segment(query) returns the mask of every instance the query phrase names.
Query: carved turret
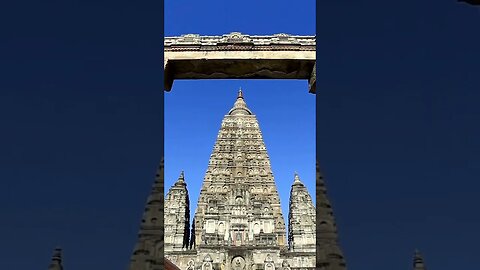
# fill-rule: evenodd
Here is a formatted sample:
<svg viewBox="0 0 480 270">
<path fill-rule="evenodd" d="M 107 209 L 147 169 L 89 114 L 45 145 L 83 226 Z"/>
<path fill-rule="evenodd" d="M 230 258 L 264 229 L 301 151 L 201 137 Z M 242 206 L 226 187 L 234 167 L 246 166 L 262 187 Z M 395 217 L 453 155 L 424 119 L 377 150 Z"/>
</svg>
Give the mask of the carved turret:
<svg viewBox="0 0 480 270">
<path fill-rule="evenodd" d="M 147 201 L 145 209 L 141 223 L 137 241 L 132 255 L 129 270 L 158 270 L 163 269 L 163 243 L 164 229 L 163 225 L 164 221 L 164 183 L 163 178 L 164 174 L 163 157 L 160 166 L 157 172 L 155 181 Z"/>
<path fill-rule="evenodd" d="M 292 186 L 290 194 L 289 213 L 289 250 L 295 252 L 315 252 L 316 247 L 315 234 L 316 227 L 315 224 L 316 211 L 311 197 L 307 189 L 301 181 L 297 173 L 294 174 L 294 182 Z"/>
<path fill-rule="evenodd" d="M 338 241 L 337 230 L 332 208 L 327 195 L 326 187 L 317 162 L 316 166 L 317 168 L 317 195 L 316 208 L 317 230 L 317 268 L 328 270 L 345 270 L 346 266 L 343 254 L 339 246 Z"/>
<path fill-rule="evenodd" d="M 62 261 L 62 249 L 57 247 L 54 251 L 53 254 L 50 265 L 49 264 L 48 270 L 63 270 Z"/>
<path fill-rule="evenodd" d="M 189 196 L 186 183 L 185 181 L 184 172 L 182 171 L 178 179 L 168 192 L 165 201 L 165 230 L 169 232 L 169 234 L 165 239 L 165 251 L 177 251 L 189 248 L 190 230 L 190 208 Z"/>
<path fill-rule="evenodd" d="M 416 270 L 426 270 L 426 267 L 423 258 L 421 254 L 418 250 L 416 250 L 414 256 L 413 265 L 413 269 Z"/>
</svg>

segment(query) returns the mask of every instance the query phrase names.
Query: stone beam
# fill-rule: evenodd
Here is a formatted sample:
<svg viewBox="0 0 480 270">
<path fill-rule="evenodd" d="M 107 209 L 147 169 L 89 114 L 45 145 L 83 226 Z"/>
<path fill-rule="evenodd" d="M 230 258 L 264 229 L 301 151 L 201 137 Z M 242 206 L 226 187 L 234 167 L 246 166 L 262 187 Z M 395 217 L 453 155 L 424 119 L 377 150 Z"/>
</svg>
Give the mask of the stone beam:
<svg viewBox="0 0 480 270">
<path fill-rule="evenodd" d="M 315 93 L 316 80 L 315 63 L 315 36 L 294 36 L 283 34 L 279 34 L 271 36 L 250 36 L 237 33 L 233 33 L 222 36 L 211 36 L 187 35 L 179 37 L 165 37 L 164 71 L 165 77 L 165 91 L 171 91 L 174 80 L 183 79 L 305 79 L 309 82 L 309 93 Z"/>
</svg>

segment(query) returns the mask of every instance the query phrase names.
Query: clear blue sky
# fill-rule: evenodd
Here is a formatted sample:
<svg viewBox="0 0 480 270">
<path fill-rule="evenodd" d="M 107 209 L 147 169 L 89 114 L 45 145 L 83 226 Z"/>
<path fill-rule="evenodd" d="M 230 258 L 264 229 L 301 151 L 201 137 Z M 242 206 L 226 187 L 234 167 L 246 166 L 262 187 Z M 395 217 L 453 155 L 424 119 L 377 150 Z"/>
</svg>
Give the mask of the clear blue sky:
<svg viewBox="0 0 480 270">
<path fill-rule="evenodd" d="M 430 270 L 478 269 L 478 244 L 480 240 L 479 192 L 480 166 L 480 60 L 479 9 L 453 0 L 361 1 L 317 1 L 318 27 L 314 27 L 314 1 L 192 1 L 170 0 L 165 3 L 166 35 L 186 33 L 217 34 L 238 31 L 260 34 L 281 32 L 307 34 L 318 33 L 317 155 L 327 183 L 349 269 L 410 270 L 413 249 L 417 247 L 424 253 Z M 145 202 L 163 150 L 162 44 L 162 1 L 5 1 L 0 9 L 0 90 L 0 269 L 26 270 L 47 268 L 54 245 L 60 244 L 65 250 L 65 270 L 104 269 L 125 269 L 132 251 Z M 251 83 L 242 81 L 221 89 L 223 94 L 233 96 L 239 84 L 245 88 L 248 103 L 258 115 L 264 134 L 268 137 L 268 117 L 250 96 Z M 226 97 L 216 121 L 214 127 L 233 101 Z M 273 160 L 275 139 L 265 140 Z M 274 170 L 277 181 L 282 173 Z M 186 177 L 192 176 L 185 165 Z"/>
<path fill-rule="evenodd" d="M 223 118 L 232 107 L 236 99 L 239 87 L 242 87 L 246 104 L 257 117 L 270 159 L 286 223 L 288 222 L 288 210 L 289 194 L 296 170 L 315 201 L 315 96 L 308 93 L 308 84 L 306 80 L 215 80 L 197 81 L 189 80 L 187 81 L 176 81 L 172 92 L 165 94 L 165 187 L 166 193 L 178 178 L 180 171 L 184 169 L 191 202 L 191 215 L 193 219 L 198 198 L 209 160 Z"/>
</svg>

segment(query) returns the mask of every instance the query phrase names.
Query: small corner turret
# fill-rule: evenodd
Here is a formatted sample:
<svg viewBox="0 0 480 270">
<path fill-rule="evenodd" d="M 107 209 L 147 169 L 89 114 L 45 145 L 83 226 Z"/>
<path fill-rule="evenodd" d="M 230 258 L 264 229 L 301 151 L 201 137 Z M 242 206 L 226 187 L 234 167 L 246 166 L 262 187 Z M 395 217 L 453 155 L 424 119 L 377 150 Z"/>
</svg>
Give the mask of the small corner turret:
<svg viewBox="0 0 480 270">
<path fill-rule="evenodd" d="M 289 219 L 289 231 L 288 242 L 290 251 L 299 252 L 315 252 L 315 216 L 316 214 L 314 205 L 311 197 L 307 189 L 301 181 L 297 171 L 294 174 L 294 180 L 292 185 L 290 194 L 289 213 L 288 217 Z"/>
<path fill-rule="evenodd" d="M 165 251 L 178 251 L 190 249 L 191 245 L 190 238 L 190 204 L 188 191 L 184 171 L 182 170 L 176 182 L 169 190 L 166 196 L 165 203 L 165 230 L 173 233 L 165 237 Z"/>
</svg>

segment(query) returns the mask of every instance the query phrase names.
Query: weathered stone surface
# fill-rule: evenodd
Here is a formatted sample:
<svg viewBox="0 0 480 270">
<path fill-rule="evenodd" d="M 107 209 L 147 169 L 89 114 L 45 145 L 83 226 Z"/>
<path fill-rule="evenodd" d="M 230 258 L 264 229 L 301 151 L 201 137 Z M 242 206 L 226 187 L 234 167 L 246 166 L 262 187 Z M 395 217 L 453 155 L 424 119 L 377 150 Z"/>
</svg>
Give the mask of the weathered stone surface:
<svg viewBox="0 0 480 270">
<path fill-rule="evenodd" d="M 289 211 L 289 250 L 296 252 L 305 252 L 316 253 L 316 212 L 310 195 L 307 189 L 301 181 L 299 175 L 295 174 L 293 183 L 290 194 Z"/>
<path fill-rule="evenodd" d="M 141 224 L 137 243 L 136 243 L 130 263 L 129 270 L 164 270 L 164 225 L 164 170 L 164 162 L 162 157 L 161 163 L 156 175 L 155 181 L 147 201 Z"/>
<path fill-rule="evenodd" d="M 316 50 L 310 46 L 316 46 L 315 39 L 311 36 L 295 36 L 283 33 L 271 35 L 255 35 L 257 36 L 246 35 L 239 32 L 232 32 L 232 33 L 219 36 L 203 36 L 196 34 L 188 34 L 177 37 L 165 37 L 164 46 L 170 50 L 184 50 L 182 49 L 195 50 L 188 47 L 195 45 L 197 50 L 208 50 L 209 47 L 212 50 L 230 50 L 239 46 L 256 46 L 254 50 L 270 50 L 274 49 L 284 50 L 284 46 L 291 46 L 292 49 L 313 50 Z"/>
<path fill-rule="evenodd" d="M 287 245 L 286 228 L 280 205 L 280 200 L 271 169 L 269 158 L 256 117 L 247 106 L 241 89 L 233 107 L 224 118 L 213 149 L 200 193 L 192 229 L 191 244 L 187 250 L 166 250 L 164 255 L 181 269 L 201 270 L 210 269 L 232 269 L 236 270 L 251 269 L 281 269 L 285 270 L 296 269 L 313 269 L 315 265 L 315 210 L 311 198 L 306 189 L 297 176 L 292 187 L 292 196 L 290 203 L 293 236 L 289 238 L 290 249 Z M 177 237 L 180 230 L 166 230 L 166 237 Z M 181 223 L 185 211 L 176 211 Z M 178 180 L 169 193 L 178 185 Z M 305 238 L 301 234 L 309 231 Z M 307 218 L 300 217 L 307 214 Z M 179 197 L 182 202 L 184 197 Z"/>
<path fill-rule="evenodd" d="M 176 251 L 180 251 L 189 247 L 190 227 L 190 212 L 189 207 L 190 203 L 187 187 L 184 176 L 184 172 L 182 171 L 176 183 L 170 189 L 165 200 L 165 207 L 164 205 L 165 217 L 165 252 Z"/>
<path fill-rule="evenodd" d="M 185 35 L 178 37 L 166 37 L 164 44 L 165 51 L 164 55 L 165 87 L 166 91 L 170 91 L 174 80 L 179 79 L 302 79 L 308 79 L 311 93 L 315 93 L 316 80 L 314 68 L 316 56 L 315 52 L 316 44 L 314 36 L 296 36 L 284 34 L 278 34 L 270 36 L 252 36 L 234 32 L 223 36 L 203 36 L 192 34 Z"/>
<path fill-rule="evenodd" d="M 346 270 L 346 265 L 343 254 L 338 243 L 338 238 L 336 225 L 332 207 L 327 196 L 327 192 L 324 180 L 319 168 L 318 161 L 316 167 L 317 186 L 316 193 L 317 197 L 316 206 L 316 242 L 317 246 L 316 251 L 317 251 L 316 262 L 318 269 L 331 270 Z"/>
</svg>

